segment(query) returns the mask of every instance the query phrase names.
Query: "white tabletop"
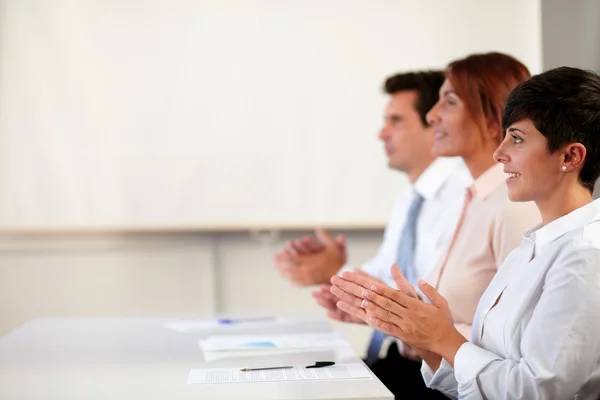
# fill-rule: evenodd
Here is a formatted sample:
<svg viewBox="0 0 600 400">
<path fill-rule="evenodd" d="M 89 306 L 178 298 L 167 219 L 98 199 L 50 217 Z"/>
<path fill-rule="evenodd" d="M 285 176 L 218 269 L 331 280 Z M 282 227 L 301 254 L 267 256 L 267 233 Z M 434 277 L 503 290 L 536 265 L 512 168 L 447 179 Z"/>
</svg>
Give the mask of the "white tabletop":
<svg viewBox="0 0 600 400">
<path fill-rule="evenodd" d="M 331 331 L 328 322 L 321 317 L 289 316 L 297 323 L 270 329 L 266 332 L 258 326 L 251 329 L 244 327 L 225 327 L 203 332 L 183 333 L 165 328 L 165 323 L 179 319 L 160 317 L 55 319 L 36 319 L 27 323 L 0 339 L 0 399 L 61 399 L 133 399 L 173 399 L 286 399 L 290 400 L 329 399 L 359 399 L 386 400 L 393 399 L 392 394 L 376 378 L 367 380 L 244 383 L 201 385 L 187 385 L 188 372 L 195 368 L 248 367 L 270 365 L 309 365 L 316 361 L 329 360 L 337 362 L 361 362 L 360 358 L 349 348 L 299 352 L 292 354 L 255 357 L 244 357 L 205 361 L 197 341 L 202 337 L 218 333 L 279 333 L 322 332 Z"/>
</svg>

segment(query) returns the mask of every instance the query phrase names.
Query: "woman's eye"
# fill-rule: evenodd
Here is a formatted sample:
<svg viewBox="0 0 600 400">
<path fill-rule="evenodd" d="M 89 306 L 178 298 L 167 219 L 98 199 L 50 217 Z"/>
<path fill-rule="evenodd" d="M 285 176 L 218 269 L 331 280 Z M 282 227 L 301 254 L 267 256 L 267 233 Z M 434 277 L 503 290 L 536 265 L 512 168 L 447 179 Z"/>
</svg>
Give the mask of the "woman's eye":
<svg viewBox="0 0 600 400">
<path fill-rule="evenodd" d="M 519 137 L 515 135 L 511 135 L 513 139 L 513 143 L 515 144 L 519 144 L 523 142 L 522 138 Z"/>
</svg>

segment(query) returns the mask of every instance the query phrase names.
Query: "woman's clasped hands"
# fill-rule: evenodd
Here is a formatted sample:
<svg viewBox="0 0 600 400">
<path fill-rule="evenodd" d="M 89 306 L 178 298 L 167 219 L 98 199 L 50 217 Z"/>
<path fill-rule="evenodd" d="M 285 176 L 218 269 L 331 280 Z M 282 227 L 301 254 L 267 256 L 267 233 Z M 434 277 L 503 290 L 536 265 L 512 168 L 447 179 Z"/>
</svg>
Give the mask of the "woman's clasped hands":
<svg viewBox="0 0 600 400">
<path fill-rule="evenodd" d="M 446 300 L 430 285 L 422 280 L 418 282 L 419 288 L 429 301 L 424 301 L 406 279 L 396 264 L 392 268 L 392 276 L 399 290 L 394 289 L 378 281 L 356 272 L 347 271 L 331 278 L 331 292 L 340 300 L 336 303 L 340 309 L 361 320 L 378 330 L 390 336 L 396 337 L 417 350 L 431 352 L 443 357 L 452 364 L 457 350 L 467 340 L 455 329 L 452 315 Z"/>
</svg>

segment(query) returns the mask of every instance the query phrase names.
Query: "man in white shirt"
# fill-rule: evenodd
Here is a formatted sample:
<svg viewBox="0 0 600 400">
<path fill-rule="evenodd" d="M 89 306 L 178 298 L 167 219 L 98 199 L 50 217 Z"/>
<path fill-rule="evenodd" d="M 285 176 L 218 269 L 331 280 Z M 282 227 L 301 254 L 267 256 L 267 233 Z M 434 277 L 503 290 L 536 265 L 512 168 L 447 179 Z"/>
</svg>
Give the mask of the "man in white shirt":
<svg viewBox="0 0 600 400">
<path fill-rule="evenodd" d="M 446 250 L 460 215 L 465 188 L 472 183 L 472 179 L 462 160 L 455 158 L 435 158 L 431 153 L 434 132 L 427 125 L 425 116 L 431 107 L 437 102 L 439 89 L 444 79 L 443 73 L 438 71 L 400 74 L 388 78 L 384 85 L 385 92 L 391 96 L 386 110 L 384 125 L 379 133 L 379 138 L 384 143 L 389 166 L 407 175 L 410 186 L 402 191 L 397 199 L 380 248 L 373 258 L 361 266 L 361 270 L 389 284 L 394 284 L 390 272 L 391 265 L 395 263 L 405 263 L 414 280 L 427 274 Z M 347 322 L 359 322 L 336 307 L 336 299 L 329 291 L 329 278 L 341 270 L 351 268 L 347 263 L 345 238 L 341 235 L 334 239 L 325 230 L 317 229 L 316 238 L 309 236 L 288 243 L 274 258 L 276 267 L 281 274 L 293 283 L 300 286 L 322 284 L 321 288 L 313 294 L 319 304 L 326 308 L 330 318 Z M 401 343 L 391 345 L 385 358 L 379 360 L 377 354 L 382 342 L 376 343 L 374 334 L 367 361 L 373 371 L 392 392 L 400 394 L 400 388 L 407 394 L 407 386 L 416 386 L 412 392 L 422 398 L 437 398 L 440 394 L 426 388 L 420 375 L 420 364 L 411 349 Z"/>
</svg>

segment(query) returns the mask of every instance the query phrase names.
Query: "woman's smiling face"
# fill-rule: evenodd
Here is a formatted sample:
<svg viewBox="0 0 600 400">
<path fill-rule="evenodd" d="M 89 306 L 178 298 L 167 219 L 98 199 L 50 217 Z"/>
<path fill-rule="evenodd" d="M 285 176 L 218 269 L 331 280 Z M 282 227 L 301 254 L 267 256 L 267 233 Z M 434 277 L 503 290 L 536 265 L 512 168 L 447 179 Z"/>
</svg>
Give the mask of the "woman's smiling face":
<svg viewBox="0 0 600 400">
<path fill-rule="evenodd" d="M 534 201 L 550 197 L 551 192 L 557 188 L 564 173 L 563 169 L 561 152 L 550 153 L 548 146 L 548 142 L 545 136 L 539 132 L 530 120 L 526 119 L 514 123 L 507 128 L 505 138 L 494 154 L 494 160 L 504 164 L 504 171 L 508 174 L 506 182 L 508 187 L 509 197 L 511 201 Z"/>
</svg>

